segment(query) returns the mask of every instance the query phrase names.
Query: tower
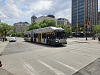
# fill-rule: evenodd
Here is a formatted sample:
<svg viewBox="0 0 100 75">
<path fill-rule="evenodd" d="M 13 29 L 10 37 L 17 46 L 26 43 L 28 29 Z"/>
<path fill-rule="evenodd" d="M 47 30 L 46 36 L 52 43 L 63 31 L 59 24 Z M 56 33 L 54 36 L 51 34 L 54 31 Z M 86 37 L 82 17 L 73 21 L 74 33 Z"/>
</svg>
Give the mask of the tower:
<svg viewBox="0 0 100 75">
<path fill-rule="evenodd" d="M 97 25 L 98 24 L 97 20 L 98 22 L 97 18 L 98 8 L 98 0 L 72 0 L 72 26 L 75 26 L 77 23 L 79 27 L 83 27 L 85 29 L 86 24 L 89 23 L 90 24 L 88 30 L 91 31 L 92 31 L 93 27 L 93 25 Z"/>
<path fill-rule="evenodd" d="M 31 18 L 31 23 L 34 23 L 37 18 L 37 17 L 33 15 Z"/>
</svg>

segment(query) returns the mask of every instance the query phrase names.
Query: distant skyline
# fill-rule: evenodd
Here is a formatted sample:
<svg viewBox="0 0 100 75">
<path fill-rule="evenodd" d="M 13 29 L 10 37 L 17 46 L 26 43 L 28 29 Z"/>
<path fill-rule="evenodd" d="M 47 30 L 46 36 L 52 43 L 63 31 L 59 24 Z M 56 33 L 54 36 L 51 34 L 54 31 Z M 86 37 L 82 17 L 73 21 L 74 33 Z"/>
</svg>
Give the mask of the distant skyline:
<svg viewBox="0 0 100 75">
<path fill-rule="evenodd" d="M 17 22 L 21 22 L 19 21 L 26 22 L 24 21 L 31 23 L 31 16 L 34 15 L 38 17 L 41 16 L 45 16 L 49 14 L 51 14 L 55 16 L 55 18 L 67 18 L 71 23 L 71 1 L 73 0 L 16 0 L 18 1 L 14 0 L 0 0 L 0 17 L 1 21 L 12 25 Z M 100 0 L 98 0 L 99 1 L 98 3 L 98 7 L 99 5 L 98 9 L 100 12 Z"/>
</svg>

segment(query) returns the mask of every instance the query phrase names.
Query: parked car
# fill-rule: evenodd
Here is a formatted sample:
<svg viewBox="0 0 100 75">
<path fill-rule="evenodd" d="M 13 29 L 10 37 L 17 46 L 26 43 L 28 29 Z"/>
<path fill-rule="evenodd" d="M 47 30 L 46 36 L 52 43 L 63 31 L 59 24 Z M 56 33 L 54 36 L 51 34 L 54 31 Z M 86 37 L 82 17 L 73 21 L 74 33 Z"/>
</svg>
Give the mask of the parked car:
<svg viewBox="0 0 100 75">
<path fill-rule="evenodd" d="M 16 42 L 16 37 L 10 37 L 9 40 L 9 42 Z"/>
</svg>

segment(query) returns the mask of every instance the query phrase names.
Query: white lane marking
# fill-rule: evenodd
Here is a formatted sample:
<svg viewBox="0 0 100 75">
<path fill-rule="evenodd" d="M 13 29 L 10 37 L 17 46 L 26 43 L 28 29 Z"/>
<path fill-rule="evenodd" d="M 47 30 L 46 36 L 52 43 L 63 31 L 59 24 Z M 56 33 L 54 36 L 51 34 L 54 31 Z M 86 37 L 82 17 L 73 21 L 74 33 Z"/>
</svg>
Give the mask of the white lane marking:
<svg viewBox="0 0 100 75">
<path fill-rule="evenodd" d="M 22 61 L 24 65 L 23 65 L 29 75 L 40 75 L 32 66 L 22 60 Z"/>
<path fill-rule="evenodd" d="M 58 63 L 64 66 L 69 68 L 70 69 L 74 70 L 75 72 L 79 71 L 73 67 L 70 66 L 58 61 L 55 61 Z"/>
<path fill-rule="evenodd" d="M 56 74 L 57 75 L 66 75 L 64 73 L 58 70 L 47 64 L 39 60 L 38 61 L 47 67 L 51 70 L 55 72 Z"/>
<path fill-rule="evenodd" d="M 26 65 L 23 65 L 28 75 L 36 75 L 34 74 L 28 69 Z"/>
</svg>

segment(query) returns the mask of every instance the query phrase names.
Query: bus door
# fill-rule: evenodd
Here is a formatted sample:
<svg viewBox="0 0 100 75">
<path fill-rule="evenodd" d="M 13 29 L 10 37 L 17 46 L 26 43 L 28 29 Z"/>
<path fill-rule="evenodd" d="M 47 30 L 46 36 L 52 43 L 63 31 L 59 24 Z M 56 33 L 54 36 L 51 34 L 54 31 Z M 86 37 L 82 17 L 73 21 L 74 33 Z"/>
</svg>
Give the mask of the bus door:
<svg viewBox="0 0 100 75">
<path fill-rule="evenodd" d="M 41 41 L 42 38 L 41 36 L 42 36 L 40 32 L 38 35 L 38 43 L 41 43 L 42 39 Z"/>
<path fill-rule="evenodd" d="M 49 42 L 50 36 L 49 38 L 49 33 L 47 33 L 47 44 L 49 44 Z"/>
</svg>

